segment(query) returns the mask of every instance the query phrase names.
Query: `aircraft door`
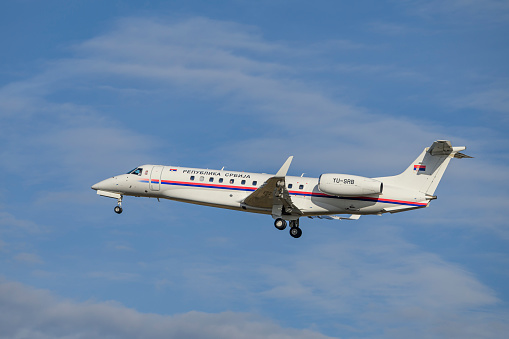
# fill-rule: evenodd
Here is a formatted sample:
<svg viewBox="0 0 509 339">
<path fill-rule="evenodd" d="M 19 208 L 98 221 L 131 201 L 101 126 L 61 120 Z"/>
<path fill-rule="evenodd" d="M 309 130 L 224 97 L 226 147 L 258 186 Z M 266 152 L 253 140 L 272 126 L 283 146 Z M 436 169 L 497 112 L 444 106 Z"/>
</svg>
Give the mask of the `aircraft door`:
<svg viewBox="0 0 509 339">
<path fill-rule="evenodd" d="M 160 189 L 161 176 L 162 174 L 163 166 L 153 166 L 150 177 L 150 189 L 154 191 L 159 191 Z"/>
</svg>

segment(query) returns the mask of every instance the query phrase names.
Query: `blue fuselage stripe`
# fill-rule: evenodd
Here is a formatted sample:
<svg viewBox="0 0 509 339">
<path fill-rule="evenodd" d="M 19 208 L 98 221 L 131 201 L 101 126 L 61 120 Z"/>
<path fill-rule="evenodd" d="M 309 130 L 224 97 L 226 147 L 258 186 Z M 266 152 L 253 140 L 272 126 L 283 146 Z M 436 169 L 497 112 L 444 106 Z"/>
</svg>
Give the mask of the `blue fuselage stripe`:
<svg viewBox="0 0 509 339">
<path fill-rule="evenodd" d="M 323 193 L 303 192 L 298 192 L 292 191 L 288 194 L 295 196 L 307 196 L 312 197 L 345 200 L 365 201 L 379 203 L 386 203 L 399 205 L 418 206 L 426 206 L 426 203 L 416 203 L 403 201 L 384 199 L 375 198 L 367 197 L 341 197 L 337 196 L 327 195 Z M 207 188 L 238 191 L 253 192 L 258 188 L 246 188 L 235 186 L 226 186 L 210 184 L 187 183 L 183 182 L 175 182 L 171 181 L 161 180 L 161 184 L 168 185 L 188 187 Z M 148 183 L 148 180 L 140 180 L 139 182 Z M 159 183 L 158 181 L 154 183 Z"/>
</svg>

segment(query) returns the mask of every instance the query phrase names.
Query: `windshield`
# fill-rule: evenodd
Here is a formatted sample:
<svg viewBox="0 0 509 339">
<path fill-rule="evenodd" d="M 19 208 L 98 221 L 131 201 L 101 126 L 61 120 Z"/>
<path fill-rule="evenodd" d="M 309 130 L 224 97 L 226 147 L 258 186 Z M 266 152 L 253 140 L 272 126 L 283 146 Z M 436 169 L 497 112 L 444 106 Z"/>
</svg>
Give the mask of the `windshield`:
<svg viewBox="0 0 509 339">
<path fill-rule="evenodd" d="M 139 175 L 139 177 L 142 173 L 143 169 L 141 168 L 136 168 L 132 170 L 127 173 L 128 174 Z"/>
</svg>

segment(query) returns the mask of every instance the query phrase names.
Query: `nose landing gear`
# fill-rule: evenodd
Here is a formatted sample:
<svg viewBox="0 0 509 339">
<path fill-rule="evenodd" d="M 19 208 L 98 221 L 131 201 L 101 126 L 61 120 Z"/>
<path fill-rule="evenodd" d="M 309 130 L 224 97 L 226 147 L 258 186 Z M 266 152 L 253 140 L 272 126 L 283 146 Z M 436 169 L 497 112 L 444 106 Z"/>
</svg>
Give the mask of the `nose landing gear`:
<svg viewBox="0 0 509 339">
<path fill-rule="evenodd" d="M 120 214 L 121 214 L 123 210 L 121 206 L 122 200 L 122 196 L 120 196 L 117 201 L 118 205 L 114 208 L 115 213 Z"/>
</svg>

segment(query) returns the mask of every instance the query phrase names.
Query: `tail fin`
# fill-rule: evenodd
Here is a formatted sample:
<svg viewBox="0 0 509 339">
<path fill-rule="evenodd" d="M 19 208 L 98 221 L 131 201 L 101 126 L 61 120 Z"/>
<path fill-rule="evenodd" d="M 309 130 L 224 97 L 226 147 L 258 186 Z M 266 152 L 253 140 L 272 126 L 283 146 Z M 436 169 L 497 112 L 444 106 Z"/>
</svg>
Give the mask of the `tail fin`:
<svg viewBox="0 0 509 339">
<path fill-rule="evenodd" d="M 429 196 L 433 195 L 450 161 L 453 157 L 458 158 L 473 158 L 459 152 L 466 149 L 466 147 L 452 147 L 450 141 L 438 140 L 433 143 L 430 148 L 425 148 L 423 152 L 417 158 L 403 173 L 395 176 L 383 178 L 385 182 L 408 189 L 419 191 Z"/>
</svg>

